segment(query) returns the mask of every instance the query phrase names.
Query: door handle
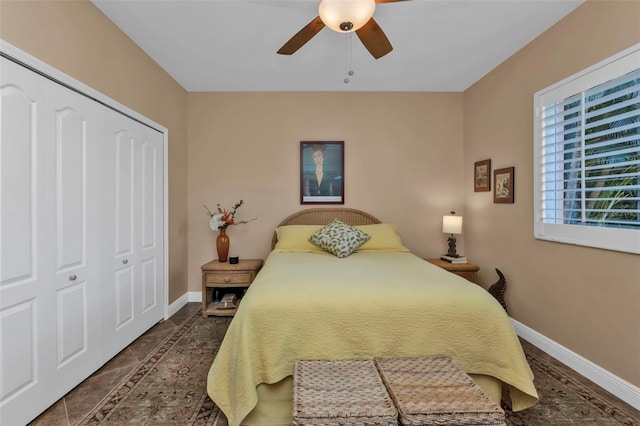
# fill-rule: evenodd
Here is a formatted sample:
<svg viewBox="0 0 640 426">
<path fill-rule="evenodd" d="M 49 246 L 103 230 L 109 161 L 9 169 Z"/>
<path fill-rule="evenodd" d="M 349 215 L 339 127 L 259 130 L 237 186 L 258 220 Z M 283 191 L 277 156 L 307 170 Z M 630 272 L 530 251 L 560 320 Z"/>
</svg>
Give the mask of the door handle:
<svg viewBox="0 0 640 426">
<path fill-rule="evenodd" d="M 71 281 L 75 281 L 77 278 L 78 277 L 74 274 L 70 276 L 69 279 Z"/>
</svg>

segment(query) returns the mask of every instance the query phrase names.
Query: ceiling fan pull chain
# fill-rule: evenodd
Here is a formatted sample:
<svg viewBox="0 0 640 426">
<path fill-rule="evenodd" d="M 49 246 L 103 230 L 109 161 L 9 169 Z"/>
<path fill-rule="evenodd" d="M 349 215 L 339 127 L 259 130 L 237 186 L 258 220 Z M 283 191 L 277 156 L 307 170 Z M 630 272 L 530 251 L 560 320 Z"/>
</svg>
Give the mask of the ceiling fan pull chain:
<svg viewBox="0 0 640 426">
<path fill-rule="evenodd" d="M 349 83 L 349 76 L 353 76 L 354 72 L 352 69 L 352 41 L 353 33 L 351 32 L 349 33 L 345 33 L 346 38 L 345 39 L 345 73 L 344 84 Z"/>
</svg>

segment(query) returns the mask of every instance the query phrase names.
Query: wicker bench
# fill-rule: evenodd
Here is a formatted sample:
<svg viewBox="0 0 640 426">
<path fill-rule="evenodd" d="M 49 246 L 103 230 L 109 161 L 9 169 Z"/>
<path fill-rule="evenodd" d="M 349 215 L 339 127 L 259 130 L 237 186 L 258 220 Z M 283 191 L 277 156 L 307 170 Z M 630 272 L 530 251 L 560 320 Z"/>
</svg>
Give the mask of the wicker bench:
<svg viewBox="0 0 640 426">
<path fill-rule="evenodd" d="M 481 390 L 466 373 L 459 368 L 451 358 L 439 356 L 437 357 L 405 358 L 376 358 L 375 362 L 379 372 L 398 410 L 400 425 L 493 425 L 500 426 L 505 425 L 504 411 Z"/>
<path fill-rule="evenodd" d="M 293 425 L 358 426 L 389 426 L 398 424 L 398 413 L 378 373 L 373 360 L 300 360 L 295 363 L 293 383 L 294 388 Z"/>
</svg>

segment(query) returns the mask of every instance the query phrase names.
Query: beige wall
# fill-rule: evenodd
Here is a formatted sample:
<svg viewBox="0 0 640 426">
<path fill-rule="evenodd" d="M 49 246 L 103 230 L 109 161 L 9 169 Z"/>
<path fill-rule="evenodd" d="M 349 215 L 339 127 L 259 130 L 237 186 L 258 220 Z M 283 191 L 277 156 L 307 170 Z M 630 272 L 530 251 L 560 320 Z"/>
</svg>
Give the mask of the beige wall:
<svg viewBox="0 0 640 426">
<path fill-rule="evenodd" d="M 169 298 L 170 302 L 184 294 L 187 288 L 186 189 L 187 149 L 186 130 L 187 92 L 169 76 L 92 4 L 86 0 L 66 1 L 13 1 L 1 0 L 0 5 L 0 38 L 91 87 L 149 118 L 169 129 Z"/>
<path fill-rule="evenodd" d="M 299 178 L 300 141 L 345 141 L 345 207 L 364 209 L 384 221 L 397 223 L 399 232 L 406 246 L 421 255 L 436 256 L 447 249 L 446 237 L 441 231 L 441 217 L 451 209 L 462 211 L 462 93 L 189 93 L 189 291 L 198 291 L 201 287 L 200 266 L 215 257 L 215 235 L 208 227 L 208 215 L 202 205 L 230 207 L 241 198 L 247 203 L 238 210 L 237 218 L 259 217 L 257 221 L 230 228 L 231 252 L 245 258 L 267 256 L 273 229 L 285 216 L 313 205 L 300 205 Z"/>
<path fill-rule="evenodd" d="M 494 282 L 496 278 L 493 268 L 498 268 L 506 274 L 509 285 L 506 298 L 512 317 L 636 386 L 640 384 L 640 256 L 636 255 L 537 240 L 533 239 L 533 93 L 640 41 L 640 1 L 589 1 L 464 92 L 464 145 L 465 231 L 467 254 L 481 266 L 480 278 L 485 284 Z M 473 163 L 488 158 L 492 159 L 492 168 L 515 166 L 515 204 L 492 204 L 492 193 L 473 193 Z"/>
</svg>

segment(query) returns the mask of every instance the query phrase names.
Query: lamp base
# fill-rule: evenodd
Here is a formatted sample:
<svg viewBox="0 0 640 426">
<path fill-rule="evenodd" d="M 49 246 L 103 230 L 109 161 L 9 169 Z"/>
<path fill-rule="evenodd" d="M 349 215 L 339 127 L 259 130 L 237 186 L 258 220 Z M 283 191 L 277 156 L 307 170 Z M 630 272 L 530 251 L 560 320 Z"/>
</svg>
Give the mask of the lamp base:
<svg viewBox="0 0 640 426">
<path fill-rule="evenodd" d="M 448 245 L 449 247 L 446 256 L 456 258 L 461 256 L 457 254 L 456 249 L 456 240 L 455 235 L 451 234 L 448 240 Z"/>
</svg>

